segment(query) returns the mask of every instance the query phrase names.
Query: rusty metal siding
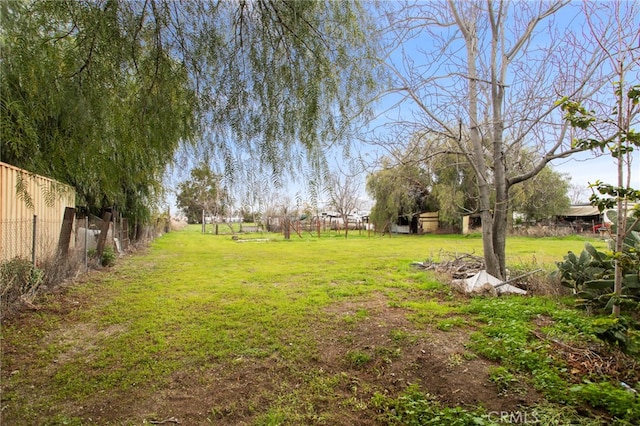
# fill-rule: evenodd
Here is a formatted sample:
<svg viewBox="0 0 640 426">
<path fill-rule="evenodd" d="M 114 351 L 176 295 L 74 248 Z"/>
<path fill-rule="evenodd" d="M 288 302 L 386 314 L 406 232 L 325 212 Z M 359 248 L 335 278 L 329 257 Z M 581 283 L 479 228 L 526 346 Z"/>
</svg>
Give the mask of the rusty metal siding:
<svg viewBox="0 0 640 426">
<path fill-rule="evenodd" d="M 75 190 L 69 186 L 45 177 L 33 174 L 25 170 L 0 162 L 0 260 L 7 260 L 17 256 L 31 258 L 33 242 L 33 218 L 36 214 L 36 259 L 43 259 L 55 254 L 63 219 L 65 207 L 75 207 Z M 19 196 L 16 189 L 20 182 L 29 196 Z"/>
</svg>

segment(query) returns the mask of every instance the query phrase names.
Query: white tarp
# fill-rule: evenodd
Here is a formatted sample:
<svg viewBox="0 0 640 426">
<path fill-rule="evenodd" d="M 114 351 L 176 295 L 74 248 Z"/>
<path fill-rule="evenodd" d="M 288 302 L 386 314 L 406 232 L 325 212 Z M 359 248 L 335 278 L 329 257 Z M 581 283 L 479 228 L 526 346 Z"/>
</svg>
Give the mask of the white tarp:
<svg viewBox="0 0 640 426">
<path fill-rule="evenodd" d="M 571 205 L 561 216 L 574 217 L 581 217 L 596 216 L 600 214 L 600 212 L 597 207 L 590 205 Z"/>
<path fill-rule="evenodd" d="M 491 275 L 485 270 L 482 270 L 471 277 L 464 280 L 459 280 L 465 292 L 471 293 L 487 285 L 488 284 L 495 288 L 496 294 L 519 294 L 526 295 L 526 291 L 511 285 L 507 284 L 495 277 Z"/>
</svg>

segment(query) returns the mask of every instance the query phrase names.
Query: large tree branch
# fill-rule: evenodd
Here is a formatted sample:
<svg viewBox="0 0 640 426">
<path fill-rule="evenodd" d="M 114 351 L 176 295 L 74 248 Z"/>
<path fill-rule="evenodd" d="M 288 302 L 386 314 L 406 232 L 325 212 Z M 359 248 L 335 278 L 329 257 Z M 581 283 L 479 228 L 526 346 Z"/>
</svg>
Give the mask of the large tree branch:
<svg viewBox="0 0 640 426">
<path fill-rule="evenodd" d="M 526 29 L 511 49 L 505 55 L 505 61 L 510 63 L 523 46 L 529 42 L 532 34 L 537 24 L 545 18 L 553 14 L 566 5 L 570 3 L 570 0 L 558 0 L 553 3 L 543 12 L 530 21 Z"/>
<path fill-rule="evenodd" d="M 510 186 L 527 180 L 537 175 L 547 164 L 553 160 L 567 157 L 576 153 L 588 150 L 587 148 L 581 148 L 575 147 L 568 150 L 564 150 L 561 152 L 555 152 L 562 144 L 569 126 L 568 123 L 565 123 L 554 147 L 545 154 L 530 170 L 525 173 L 508 178 L 508 185 Z"/>
</svg>

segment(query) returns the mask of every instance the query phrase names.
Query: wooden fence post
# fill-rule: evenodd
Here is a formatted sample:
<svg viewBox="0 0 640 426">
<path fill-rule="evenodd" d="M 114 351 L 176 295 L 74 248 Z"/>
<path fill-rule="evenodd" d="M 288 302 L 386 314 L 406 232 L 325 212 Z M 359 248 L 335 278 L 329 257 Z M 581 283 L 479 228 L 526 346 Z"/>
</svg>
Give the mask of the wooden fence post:
<svg viewBox="0 0 640 426">
<path fill-rule="evenodd" d="M 121 242 L 123 250 L 125 251 L 128 249 L 129 243 L 129 238 L 128 219 L 126 218 L 122 218 L 121 221 Z"/>
<path fill-rule="evenodd" d="M 85 268 L 85 272 L 88 271 L 88 244 L 89 222 L 89 217 L 88 212 L 84 222 L 85 230 L 84 236 L 83 259 Z"/>
<path fill-rule="evenodd" d="M 59 239 L 58 250 L 58 255 L 63 258 L 67 257 L 69 248 L 75 214 L 75 208 L 71 207 L 66 207 L 65 210 Z"/>
<path fill-rule="evenodd" d="M 283 220 L 284 221 L 283 228 L 284 238 L 287 240 L 291 239 L 290 238 L 290 222 L 288 216 L 285 216 Z"/>
<path fill-rule="evenodd" d="M 102 225 L 101 230 L 97 244 L 97 248 L 96 250 L 98 259 L 100 259 L 103 253 L 105 244 L 106 241 L 111 219 L 111 212 L 106 211 L 102 217 L 103 222 Z"/>
</svg>

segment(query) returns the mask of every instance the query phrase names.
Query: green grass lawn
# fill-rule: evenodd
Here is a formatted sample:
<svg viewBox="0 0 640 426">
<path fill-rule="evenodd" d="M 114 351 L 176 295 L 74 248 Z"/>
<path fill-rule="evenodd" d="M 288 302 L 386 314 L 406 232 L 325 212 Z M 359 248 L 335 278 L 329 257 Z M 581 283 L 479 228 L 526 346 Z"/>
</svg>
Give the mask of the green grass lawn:
<svg viewBox="0 0 640 426">
<path fill-rule="evenodd" d="M 2 326 L 2 424 L 135 424 L 174 417 L 190 424 L 412 424 L 399 414 L 408 402 L 426 405 L 438 415 L 462 416 L 415 384 L 385 382 L 420 360 L 420 348 L 431 343 L 434 336 L 462 336 L 458 352 L 446 354 L 447 365 L 479 362 L 478 357 L 496 363 L 485 381 L 516 389 L 527 387 L 541 395 L 552 418 L 586 420 L 574 411 L 563 413 L 555 403 L 580 406 L 587 397 L 567 400 L 566 365 L 544 361 L 552 350 L 549 343 L 530 339 L 536 318 L 548 318 L 553 334 L 579 343 L 589 326 L 584 316 L 567 307 L 564 300 L 533 298 L 470 299 L 456 294 L 429 274 L 411 267 L 410 262 L 441 258 L 450 253 L 482 253 L 480 236 L 370 236 L 353 231 L 348 238 L 337 234 L 292 236 L 290 241 L 273 234 L 241 235 L 237 242 L 228 235 L 201 234 L 196 226 L 157 238 L 146 252 L 120 259 L 114 268 L 93 273 L 68 288 L 64 295 L 50 295 L 40 302 L 41 309 L 12 317 Z M 507 243 L 509 267 L 534 266 L 549 270 L 568 251 L 580 252 L 587 240 L 580 238 L 510 238 Z M 463 407 L 470 421 L 492 422 L 486 408 L 479 404 Z M 528 350 L 514 362 L 508 354 Z M 244 383 L 245 391 L 233 392 L 234 384 Z M 589 241 L 604 249 L 604 241 Z M 505 317 L 499 325 L 492 319 Z"/>
</svg>

